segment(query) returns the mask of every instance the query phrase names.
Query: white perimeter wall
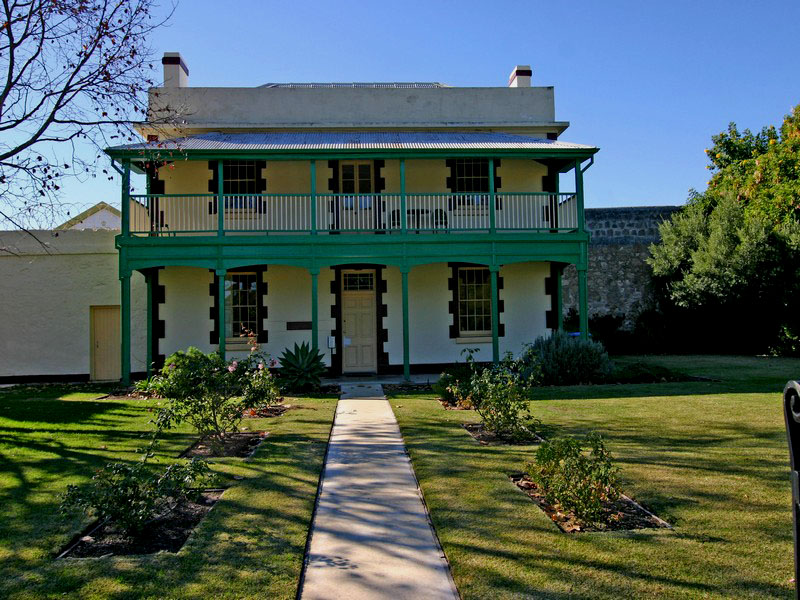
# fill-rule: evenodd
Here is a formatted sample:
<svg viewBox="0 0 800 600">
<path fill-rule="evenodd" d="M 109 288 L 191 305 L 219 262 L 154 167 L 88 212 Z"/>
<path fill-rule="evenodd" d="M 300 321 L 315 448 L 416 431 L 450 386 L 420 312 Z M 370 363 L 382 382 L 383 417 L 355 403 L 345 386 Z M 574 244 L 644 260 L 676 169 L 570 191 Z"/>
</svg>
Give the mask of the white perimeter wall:
<svg viewBox="0 0 800 600">
<path fill-rule="evenodd" d="M 90 370 L 90 305 L 120 305 L 120 287 L 118 275 L 118 255 L 114 247 L 115 231 L 69 230 L 58 232 L 58 238 L 49 231 L 34 232 L 47 245 L 47 249 L 26 233 L 0 231 L 0 245 L 10 248 L 18 255 L 0 253 L 0 376 L 65 375 L 88 374 Z M 132 316 L 131 339 L 131 368 L 134 372 L 146 370 L 146 288 L 143 275 L 135 272 L 131 279 Z"/>
</svg>

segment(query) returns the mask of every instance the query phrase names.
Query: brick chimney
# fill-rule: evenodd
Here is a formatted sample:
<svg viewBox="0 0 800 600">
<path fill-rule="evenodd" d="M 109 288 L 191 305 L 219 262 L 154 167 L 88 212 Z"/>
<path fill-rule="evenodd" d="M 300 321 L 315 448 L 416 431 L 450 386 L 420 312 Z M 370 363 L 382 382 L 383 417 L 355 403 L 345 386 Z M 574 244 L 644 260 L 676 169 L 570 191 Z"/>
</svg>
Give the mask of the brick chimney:
<svg viewBox="0 0 800 600">
<path fill-rule="evenodd" d="M 162 59 L 163 71 L 163 87 L 188 87 L 188 77 L 189 73 L 188 68 L 184 62 L 179 52 L 165 52 Z"/>
<path fill-rule="evenodd" d="M 532 71 L 530 65 L 517 65 L 512 71 L 509 77 L 508 87 L 531 87 L 531 83 Z"/>
</svg>

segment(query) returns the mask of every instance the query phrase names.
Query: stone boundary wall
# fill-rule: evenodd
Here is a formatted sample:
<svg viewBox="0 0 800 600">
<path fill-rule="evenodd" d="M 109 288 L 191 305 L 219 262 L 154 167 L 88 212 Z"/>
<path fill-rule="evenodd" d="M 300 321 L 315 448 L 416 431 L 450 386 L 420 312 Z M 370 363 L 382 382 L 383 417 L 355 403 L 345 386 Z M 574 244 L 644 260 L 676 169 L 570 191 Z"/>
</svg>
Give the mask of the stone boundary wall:
<svg viewBox="0 0 800 600">
<path fill-rule="evenodd" d="M 588 297 L 588 311 L 590 316 L 597 314 L 625 314 L 625 328 L 632 328 L 636 315 L 651 304 L 653 292 L 650 283 L 650 270 L 645 260 L 649 255 L 649 245 L 659 240 L 658 225 L 682 207 L 676 206 L 648 206 L 644 207 L 630 207 L 585 209 L 586 227 L 591 234 L 587 275 Z M 576 268 L 571 265 L 565 269 L 562 281 L 563 291 L 563 310 L 565 315 L 572 308 L 578 309 L 578 288 Z"/>
</svg>

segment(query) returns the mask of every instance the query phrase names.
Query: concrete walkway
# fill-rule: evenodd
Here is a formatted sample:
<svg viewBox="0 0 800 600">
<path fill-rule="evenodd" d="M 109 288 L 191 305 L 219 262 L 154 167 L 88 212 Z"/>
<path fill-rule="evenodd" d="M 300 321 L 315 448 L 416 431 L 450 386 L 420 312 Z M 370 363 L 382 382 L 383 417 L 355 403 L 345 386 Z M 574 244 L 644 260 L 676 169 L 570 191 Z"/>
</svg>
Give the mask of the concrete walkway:
<svg viewBox="0 0 800 600">
<path fill-rule="evenodd" d="M 369 599 L 414 600 L 432 599 L 455 600 L 459 598 L 440 548 L 429 524 L 426 511 L 393 413 L 378 384 L 359 384 L 350 386 L 343 385 L 330 442 L 319 501 L 312 528 L 310 547 L 301 596 L 303 600 Z"/>
</svg>

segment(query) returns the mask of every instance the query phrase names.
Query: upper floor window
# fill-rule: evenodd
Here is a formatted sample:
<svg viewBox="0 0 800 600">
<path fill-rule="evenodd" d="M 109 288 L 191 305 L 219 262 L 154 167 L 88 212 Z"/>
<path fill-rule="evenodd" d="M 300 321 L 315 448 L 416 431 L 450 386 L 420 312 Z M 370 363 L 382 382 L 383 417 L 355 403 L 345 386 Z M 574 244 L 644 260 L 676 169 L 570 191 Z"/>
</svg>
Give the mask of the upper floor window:
<svg viewBox="0 0 800 600">
<path fill-rule="evenodd" d="M 371 161 L 341 161 L 340 193 L 345 194 L 367 194 L 372 193 L 373 169 L 373 165 Z"/>
<path fill-rule="evenodd" d="M 261 193 L 259 183 L 260 175 L 257 161 L 253 160 L 225 160 L 223 163 L 223 194 L 254 194 Z"/>
<path fill-rule="evenodd" d="M 489 193 L 489 163 L 488 159 L 468 159 L 455 159 L 453 166 L 453 187 L 452 191 L 455 193 Z"/>
</svg>

